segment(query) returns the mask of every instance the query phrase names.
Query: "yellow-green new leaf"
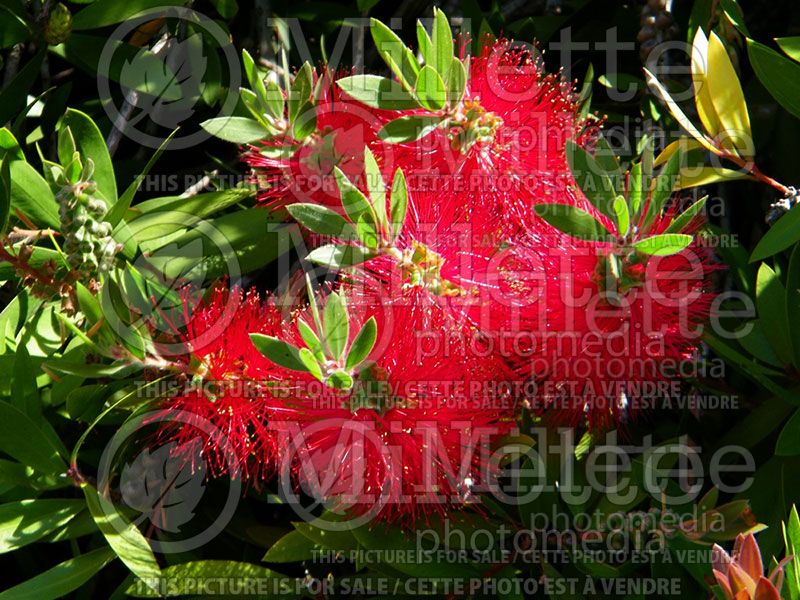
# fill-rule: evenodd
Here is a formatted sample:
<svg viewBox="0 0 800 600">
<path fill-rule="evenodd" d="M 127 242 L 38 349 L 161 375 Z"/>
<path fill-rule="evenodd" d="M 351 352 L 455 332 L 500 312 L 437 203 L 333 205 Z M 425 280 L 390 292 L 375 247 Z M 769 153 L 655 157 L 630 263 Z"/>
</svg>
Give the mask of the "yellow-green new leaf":
<svg viewBox="0 0 800 600">
<path fill-rule="evenodd" d="M 722 128 L 712 97 L 708 74 L 709 68 L 709 42 L 702 28 L 697 28 L 692 46 L 691 63 L 691 68 L 695 103 L 698 114 L 706 132 L 714 139 L 718 136 Z"/>
</svg>

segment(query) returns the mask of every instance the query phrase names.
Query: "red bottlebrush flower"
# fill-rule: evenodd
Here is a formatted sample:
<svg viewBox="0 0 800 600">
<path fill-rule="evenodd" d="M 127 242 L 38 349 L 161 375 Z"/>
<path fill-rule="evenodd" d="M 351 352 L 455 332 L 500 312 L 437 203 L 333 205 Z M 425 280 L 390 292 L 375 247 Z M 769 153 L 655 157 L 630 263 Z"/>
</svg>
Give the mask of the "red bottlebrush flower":
<svg viewBox="0 0 800 600">
<path fill-rule="evenodd" d="M 352 179 L 362 176 L 364 149 L 378 139 L 377 133 L 382 124 L 375 119 L 374 110 L 344 96 L 328 75 L 323 75 L 326 79 L 321 87 L 322 92 L 316 107 L 317 132 L 301 145 L 288 134 L 265 142 L 260 145 L 249 145 L 242 158 L 253 169 L 253 177 L 259 188 L 258 201 L 274 208 L 280 208 L 292 203 L 309 202 L 340 208 L 339 194 L 333 174 L 333 168 L 338 167 Z"/>
<path fill-rule="evenodd" d="M 433 513 L 441 513 L 469 499 L 472 486 L 483 484 L 491 468 L 488 461 L 488 443 L 513 426 L 514 404 L 508 388 L 503 386 L 510 374 L 502 362 L 482 356 L 481 341 L 465 325 L 458 323 L 436 298 L 420 288 L 360 289 L 347 285 L 341 289 L 349 308 L 352 335 L 371 317 L 375 317 L 380 335 L 369 357 L 373 363 L 359 372 L 352 390 L 342 393 L 314 384 L 303 394 L 299 385 L 291 383 L 292 397 L 273 415 L 272 426 L 282 432 L 283 469 L 290 465 L 295 482 L 314 497 L 357 515 L 378 515 L 383 520 L 410 519 Z"/>
<path fill-rule="evenodd" d="M 542 224 L 537 232 L 531 233 L 509 252 L 531 273 L 540 274 L 523 282 L 532 289 L 529 303 L 496 335 L 517 338 L 517 347 L 525 348 L 512 359 L 518 374 L 539 381 L 539 392 L 533 401 L 538 409 L 554 411 L 561 421 L 574 425 L 587 418 L 591 427 L 606 428 L 645 408 L 652 408 L 656 400 L 676 394 L 669 384 L 675 380 L 685 362 L 691 360 L 700 343 L 700 329 L 708 320 L 713 299 L 711 275 L 717 268 L 711 249 L 696 241 L 677 255 L 644 257 L 633 254 L 621 258 L 622 270 L 616 274 L 611 264 L 612 246 L 606 243 L 581 241 Z M 657 222 L 651 232 L 660 234 L 670 222 L 671 213 Z M 512 286 L 519 282 L 512 280 L 504 285 Z"/>
<path fill-rule="evenodd" d="M 197 449 L 191 444 L 201 444 L 200 452 L 212 476 L 228 475 L 260 479 L 274 472 L 276 451 L 274 433 L 268 429 L 268 413 L 275 401 L 268 389 L 272 382 L 283 380 L 285 370 L 266 359 L 253 345 L 249 337 L 250 332 L 277 335 L 284 329 L 283 317 L 272 297 L 262 302 L 257 293 L 216 287 L 207 302 L 201 302 L 190 311 L 186 305 L 186 332 L 183 337 L 188 353 L 183 359 L 187 370 L 194 377 L 178 395 L 165 401 L 159 420 L 161 428 L 158 435 L 161 440 L 175 441 L 180 451 L 188 456 L 196 456 Z"/>
</svg>

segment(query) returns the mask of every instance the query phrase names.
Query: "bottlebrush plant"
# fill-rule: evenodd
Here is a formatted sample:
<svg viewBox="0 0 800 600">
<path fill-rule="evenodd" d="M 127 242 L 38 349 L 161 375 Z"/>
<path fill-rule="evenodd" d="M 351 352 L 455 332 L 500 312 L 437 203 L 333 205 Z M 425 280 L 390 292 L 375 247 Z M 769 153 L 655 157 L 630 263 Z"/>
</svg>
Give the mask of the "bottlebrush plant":
<svg viewBox="0 0 800 600">
<path fill-rule="evenodd" d="M 477 4 L 452 21 L 437 7 L 416 22 L 412 44 L 392 25 L 370 18 L 365 69 L 333 66 L 325 56 L 332 25 L 310 21 L 322 55 L 292 69 L 294 27 L 274 18 L 276 61 L 264 57 L 269 43 L 259 37 L 258 53 L 210 47 L 199 14 L 158 10 L 118 41 L 107 30 L 133 17 L 148 2 L 96 0 L 74 15 L 66 3 L 6 3 L 0 46 L 11 68 L 0 99 L 0 220 L 0 569 L 7 598 L 227 596 L 596 598 L 798 598 L 800 523 L 791 504 L 797 499 L 800 242 L 796 191 L 756 143 L 766 111 L 747 106 L 753 96 L 800 116 L 794 85 L 800 71 L 796 38 L 776 40 L 785 56 L 754 40 L 736 1 L 696 2 L 686 24 L 689 49 L 685 81 L 671 79 L 654 57 L 630 73 L 587 74 L 581 91 L 562 74 L 546 72 L 549 21 L 564 24 L 600 1 L 547 3 L 553 20 L 501 22 L 513 3 L 484 15 Z M 162 157 L 183 132 L 165 133 L 160 149 L 116 154 L 120 134 L 133 135 L 140 117 L 132 111 L 163 83 L 147 135 L 158 129 L 160 111 L 190 99 L 204 107 L 186 123 L 208 140 L 180 154 L 209 168 L 201 182 L 160 197 Z M 123 111 L 106 120 L 114 94 L 66 110 L 71 91 L 47 70 L 52 63 L 99 70 L 103 57 L 83 50 L 109 38 L 127 59 L 112 62 L 103 80 L 120 81 Z M 748 254 L 735 236 L 757 229 L 713 212 L 733 205 L 736 178 L 767 185 L 770 227 Z M 602 20 L 633 13 L 645 36 L 677 36 L 679 15 L 655 0 L 641 7 L 629 2 Z M 636 135 L 635 150 L 612 140 L 621 111 L 682 133 Z M 238 41 L 246 9 L 235 2 L 212 2 L 225 41 Z M 632 81 L 637 101 L 605 105 L 591 93 Z M 328 8 L 341 26 L 341 6 L 322 2 L 292 6 L 269 3 L 276 15 Z M 59 563 L 30 578 L 29 567 L 52 552 Z M 389 8 L 366 1 L 352 14 L 389 14 Z M 193 98 L 167 98 L 194 81 L 204 83 Z M 214 76 L 232 57 L 236 71 L 224 85 Z M 681 82 L 694 93 L 691 108 L 678 101 Z M 530 38 L 530 26 L 544 39 L 528 47 L 510 37 Z M 244 176 L 232 187 L 226 169 Z M 42 72 L 41 93 L 29 85 Z"/>
</svg>

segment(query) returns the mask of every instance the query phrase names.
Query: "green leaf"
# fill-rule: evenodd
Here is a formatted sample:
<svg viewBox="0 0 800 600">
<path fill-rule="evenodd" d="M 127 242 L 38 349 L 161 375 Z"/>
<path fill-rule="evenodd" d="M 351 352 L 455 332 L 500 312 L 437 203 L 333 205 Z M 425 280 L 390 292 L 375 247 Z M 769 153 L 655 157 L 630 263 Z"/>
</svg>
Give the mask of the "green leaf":
<svg viewBox="0 0 800 600">
<path fill-rule="evenodd" d="M 302 140 L 312 134 L 316 129 L 317 124 L 316 117 L 316 111 L 312 102 L 308 101 L 300 107 L 296 118 L 292 123 L 292 136 L 297 140 Z"/>
<path fill-rule="evenodd" d="M 726 182 L 751 178 L 748 173 L 741 171 L 730 169 L 711 167 L 705 167 L 697 168 L 693 167 L 681 172 L 679 180 L 678 189 L 686 189 L 721 182 Z"/>
<path fill-rule="evenodd" d="M 358 246 L 342 245 L 326 245 L 312 251 L 307 255 L 306 260 L 318 264 L 325 266 L 330 269 L 338 270 L 343 268 L 357 265 L 377 256 L 375 252 L 367 248 Z"/>
<path fill-rule="evenodd" d="M 303 340 L 316 358 L 324 359 L 325 355 L 322 344 L 315 331 L 311 327 L 311 326 L 302 319 L 298 319 L 297 324 L 299 332 Z"/>
<path fill-rule="evenodd" d="M 72 30 L 95 29 L 125 21 L 143 11 L 154 8 L 161 7 L 183 5 L 181 0 L 131 0 L 121 3 L 117 0 L 97 0 L 73 16 Z"/>
<path fill-rule="evenodd" d="M 693 239 L 691 235 L 669 233 L 651 236 L 640 240 L 631 245 L 633 248 L 642 253 L 655 256 L 666 256 L 679 253 L 692 243 Z"/>
<path fill-rule="evenodd" d="M 251 89 L 255 94 L 262 113 L 269 111 L 269 104 L 267 100 L 267 92 L 263 77 L 258 70 L 252 57 L 247 50 L 242 49 L 242 60 L 245 73 Z"/>
<path fill-rule="evenodd" d="M 94 121 L 86 114 L 70 107 L 62 119 L 62 125 L 70 128 L 78 151 L 84 159 L 92 159 L 95 168 L 93 178 L 97 185 L 97 189 L 111 207 L 117 200 L 116 181 L 112 161 L 104 138 Z"/>
<path fill-rule="evenodd" d="M 419 51 L 426 65 L 433 65 L 435 62 L 434 51 L 431 39 L 429 35 L 421 21 L 417 20 L 416 25 L 416 31 Z"/>
<path fill-rule="evenodd" d="M 793 363 L 796 368 L 800 368 L 800 245 L 797 245 L 792 252 L 789 263 L 786 279 L 786 312 L 789 329 L 789 338 L 792 344 L 793 356 Z"/>
<path fill-rule="evenodd" d="M 0 554 L 12 551 L 37 541 L 65 525 L 85 508 L 84 502 L 80 500 L 62 499 L 29 499 L 0 505 Z"/>
<path fill-rule="evenodd" d="M 441 77 L 433 67 L 426 65 L 419 72 L 415 85 L 415 91 L 420 103 L 424 107 L 432 111 L 437 111 L 442 109 L 445 105 L 447 98 L 444 82 Z"/>
<path fill-rule="evenodd" d="M 628 200 L 630 204 L 630 208 L 634 215 L 638 214 L 640 209 L 643 205 L 649 183 L 648 179 L 643 172 L 643 166 L 640 161 L 630 166 L 630 173 L 628 185 Z M 616 211 L 616 202 L 615 204 L 615 213 Z"/>
<path fill-rule="evenodd" d="M 751 39 L 747 39 L 748 54 L 752 66 L 758 78 L 776 100 L 788 111 L 796 117 L 800 118 L 800 64 L 784 57 L 766 46 Z"/>
<path fill-rule="evenodd" d="M 345 366 L 346 370 L 352 370 L 362 363 L 367 357 L 374 346 L 377 335 L 377 325 L 374 316 L 368 320 L 364 324 L 354 339 L 347 356 Z"/>
<path fill-rule="evenodd" d="M 421 138 L 430 133 L 443 122 L 440 116 L 416 116 L 412 115 L 398 118 L 384 125 L 379 132 L 379 137 L 387 143 L 401 143 L 414 141 Z"/>
<path fill-rule="evenodd" d="M 0 593 L 0 600 L 54 600 L 64 597 L 71 592 L 79 588 L 92 578 L 96 576 L 103 567 L 116 557 L 110 548 L 103 547 L 65 561 L 37 575 L 31 579 L 6 590 Z"/>
<path fill-rule="evenodd" d="M 251 143 L 270 137 L 270 134 L 266 128 L 254 119 L 243 117 L 218 117 L 203 121 L 200 125 L 206 132 L 225 141 L 241 144 Z"/>
<path fill-rule="evenodd" d="M 161 572 L 152 550 L 143 534 L 131 523 L 125 521 L 117 508 L 94 488 L 84 483 L 82 487 L 87 504 L 96 524 L 108 543 L 120 559 L 134 574 L 143 579 L 153 580 L 161 576 Z"/>
<path fill-rule="evenodd" d="M 775 41 L 784 52 L 795 61 L 800 62 L 800 36 L 790 37 L 776 38 Z"/>
<path fill-rule="evenodd" d="M 538 216 L 557 229 L 574 237 L 581 239 L 600 241 L 606 241 L 610 236 L 610 232 L 590 214 L 580 209 L 570 205 L 558 204 L 540 204 L 533 207 Z"/>
<path fill-rule="evenodd" d="M 432 62 L 425 61 L 433 67 L 443 80 L 447 79 L 448 73 L 451 66 L 454 53 L 453 35 L 446 14 L 441 10 L 434 7 L 434 20 L 431 38 L 433 53 Z"/>
<path fill-rule="evenodd" d="M 374 156 L 370 150 L 366 147 L 364 155 L 366 185 L 376 218 L 378 224 L 382 230 L 388 230 L 389 226 L 386 208 L 386 188 L 381 171 Z"/>
<path fill-rule="evenodd" d="M 750 258 L 750 263 L 755 262 L 776 254 L 788 248 L 800 240 L 800 204 L 796 204 L 774 224 L 759 241 Z"/>
<path fill-rule="evenodd" d="M 336 370 L 329 375 L 325 381 L 328 386 L 338 390 L 348 390 L 352 388 L 354 383 L 353 377 L 347 372 L 340 370 Z"/>
<path fill-rule="evenodd" d="M 390 217 L 392 228 L 392 235 L 393 239 L 397 238 L 402 230 L 406 216 L 408 201 L 408 194 L 406 181 L 402 170 L 398 167 L 393 177 L 390 199 Z"/>
<path fill-rule="evenodd" d="M 285 588 L 279 583 L 268 581 L 272 579 L 278 579 L 286 585 L 293 584 L 294 580 L 263 567 L 249 563 L 223 560 L 198 560 L 170 566 L 164 569 L 161 579 L 166 582 L 174 582 L 177 586 L 178 596 L 194 596 L 198 594 L 197 581 L 223 581 L 258 582 L 259 592 L 264 589 L 264 593 L 258 593 L 258 597 L 268 599 L 286 596 L 280 592 Z M 141 598 L 162 597 L 155 591 L 142 590 L 140 584 L 134 584 L 127 588 L 126 593 L 131 596 Z M 254 597 L 243 592 L 243 597 Z M 247 590 L 246 585 L 240 589 Z M 181 587 L 183 583 L 187 587 Z M 213 585 L 208 589 L 214 589 Z"/>
<path fill-rule="evenodd" d="M 624 197 L 618 195 L 614 202 L 614 211 L 619 234 L 622 237 L 626 236 L 630 227 L 630 214 L 627 203 Z"/>
<path fill-rule="evenodd" d="M 320 381 L 324 381 L 321 368 L 320 362 L 309 348 L 300 348 L 298 352 L 298 357 L 304 366 L 304 370 L 308 372 L 313 376 Z"/>
<path fill-rule="evenodd" d="M 26 107 L 26 101 L 36 80 L 40 75 L 40 71 L 45 52 L 40 50 L 35 56 L 30 59 L 4 87 L 0 93 L 0 124 L 4 124 L 18 116 Z M 8 16 L 4 14 L 4 20 Z"/>
<path fill-rule="evenodd" d="M 258 351 L 267 358 L 278 365 L 289 369 L 303 372 L 307 370 L 299 355 L 299 350 L 295 347 L 275 337 L 262 334 L 250 333 L 250 339 Z"/>
<path fill-rule="evenodd" d="M 671 221 L 669 225 L 664 231 L 664 233 L 678 233 L 684 230 L 697 216 L 703 209 L 709 197 L 705 196 L 694 203 Z"/>
<path fill-rule="evenodd" d="M 294 123 L 302 114 L 301 110 L 306 106 L 310 99 L 313 88 L 313 68 L 309 62 L 305 62 L 296 75 L 292 83 L 288 98 L 289 118 L 290 122 Z"/>
<path fill-rule="evenodd" d="M 419 69 L 416 59 L 411 51 L 391 29 L 377 19 L 371 19 L 371 33 L 378 52 L 406 89 L 410 90 L 417 77 Z"/>
<path fill-rule="evenodd" d="M 360 214 L 356 224 L 356 231 L 358 240 L 365 246 L 372 249 L 378 249 L 380 242 L 378 231 L 371 219 L 367 214 Z"/>
<path fill-rule="evenodd" d="M 759 269 L 756 284 L 756 301 L 759 318 L 764 325 L 763 329 L 774 351 L 784 364 L 792 364 L 792 344 L 789 334 L 789 326 L 787 321 L 786 302 L 786 291 L 777 274 L 766 263 L 762 263 Z"/>
<path fill-rule="evenodd" d="M 340 360 L 344 355 L 349 337 L 349 319 L 344 300 L 341 296 L 335 293 L 331 293 L 327 298 L 323 312 L 323 323 L 325 340 L 335 359 Z"/>
<path fill-rule="evenodd" d="M 287 206 L 287 210 L 296 221 L 311 231 L 320 234 L 333 236 L 342 239 L 350 239 L 356 235 L 352 225 L 337 212 L 325 206 L 309 203 L 298 203 Z"/>
<path fill-rule="evenodd" d="M 373 226 L 377 225 L 373 208 L 362 192 L 357 188 L 353 184 L 343 172 L 338 167 L 334 167 L 334 175 L 340 192 L 342 205 L 346 213 L 352 222 L 357 224 L 360 218 L 364 216 Z"/>
<path fill-rule="evenodd" d="M 569 165 L 576 182 L 592 205 L 602 214 L 613 220 L 614 216 L 613 204 L 616 197 L 615 188 L 609 176 L 596 160 L 585 150 L 572 140 L 568 140 L 566 148 Z"/>
<path fill-rule="evenodd" d="M 669 159 L 655 180 L 647 209 L 643 230 L 648 230 L 650 225 L 660 216 L 666 203 L 671 196 L 675 188 L 683 158 L 683 153 L 677 150 Z"/>
<path fill-rule="evenodd" d="M 285 100 L 283 92 L 281 88 L 276 82 L 269 80 L 266 84 L 266 96 L 265 96 L 268 113 L 275 119 L 283 119 L 285 112 Z"/>
<path fill-rule="evenodd" d="M 778 438 L 775 449 L 775 454 L 779 456 L 795 456 L 800 454 L 800 410 L 797 410 L 792 416 L 783 428 Z"/>
<path fill-rule="evenodd" d="M 273 544 L 263 558 L 263 562 L 280 563 L 298 562 L 312 558 L 314 554 L 314 547 L 304 535 L 297 531 L 291 531 Z"/>
<path fill-rule="evenodd" d="M 9 163 L 11 202 L 11 207 L 18 209 L 37 225 L 60 229 L 59 208 L 51 189 L 44 178 L 27 162 L 16 160 Z"/>
<path fill-rule="evenodd" d="M 4 236 L 6 232 L 9 220 L 11 204 L 12 200 L 11 195 L 11 177 L 10 172 L 11 154 L 7 153 L 0 163 L 0 237 Z"/>
<path fill-rule="evenodd" d="M 21 462 L 44 474 L 60 475 L 66 472 L 66 465 L 61 456 L 61 451 L 31 418 L 7 402 L 0 401 L 0 450 Z"/>
<path fill-rule="evenodd" d="M 447 98 L 450 106 L 457 106 L 461 101 L 464 95 L 468 78 L 466 68 L 463 64 L 457 57 L 453 57 L 452 64 L 448 75 L 447 84 Z"/>
<path fill-rule="evenodd" d="M 397 82 L 391 79 L 374 75 L 355 75 L 337 80 L 336 84 L 349 96 L 370 107 L 386 110 L 410 110 L 420 107 L 419 102 Z"/>
<path fill-rule="evenodd" d="M 175 129 L 170 134 L 161 144 L 157 150 L 150 157 L 145 166 L 132 182 L 107 214 L 106 219 L 112 226 L 116 226 L 124 217 L 126 212 L 129 208 L 142 182 L 168 146 L 170 141 L 177 133 L 179 129 Z"/>
</svg>

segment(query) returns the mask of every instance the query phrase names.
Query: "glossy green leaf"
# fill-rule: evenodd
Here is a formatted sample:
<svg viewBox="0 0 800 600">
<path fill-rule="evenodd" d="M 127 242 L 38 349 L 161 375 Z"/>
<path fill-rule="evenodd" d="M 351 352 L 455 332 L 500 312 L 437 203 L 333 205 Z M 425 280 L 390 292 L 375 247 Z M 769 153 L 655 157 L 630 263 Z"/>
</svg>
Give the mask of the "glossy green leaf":
<svg viewBox="0 0 800 600">
<path fill-rule="evenodd" d="M 627 235 L 630 228 L 630 214 L 626 200 L 622 196 L 618 196 L 614 201 L 614 205 L 613 206 L 619 235 L 623 237 Z"/>
<path fill-rule="evenodd" d="M 0 401 L 0 450 L 12 457 L 44 474 L 60 475 L 66 472 L 67 467 L 61 456 L 61 449 L 56 446 L 45 432 L 27 415 L 7 402 Z"/>
<path fill-rule="evenodd" d="M 80 500 L 68 499 L 29 499 L 0 505 L 0 554 L 12 551 L 37 541 L 65 525 L 85 508 L 84 502 Z"/>
<path fill-rule="evenodd" d="M 366 147 L 364 155 L 366 185 L 376 218 L 377 222 L 383 230 L 388 230 L 388 219 L 386 207 L 386 188 L 380 168 L 374 156 L 370 150 Z"/>
<path fill-rule="evenodd" d="M 795 61 L 800 62 L 800 36 L 777 38 L 775 40 L 781 50 Z"/>
<path fill-rule="evenodd" d="M 566 147 L 567 157 L 572 174 L 576 182 L 592 205 L 602 214 L 612 219 L 614 218 L 613 204 L 616 197 L 616 192 L 610 177 L 594 158 L 588 152 L 571 140 L 568 140 Z"/>
<path fill-rule="evenodd" d="M 241 144 L 251 143 L 259 141 L 269 137 L 269 132 L 264 126 L 254 119 L 243 117 L 219 117 L 205 120 L 199 125 L 208 133 L 225 141 Z"/>
<path fill-rule="evenodd" d="M 794 247 L 794 249 L 791 255 L 788 269 L 786 277 L 786 313 L 789 330 L 789 338 L 791 342 L 793 353 L 793 363 L 796 368 L 800 369 L 800 245 Z"/>
<path fill-rule="evenodd" d="M 800 118 L 800 64 L 793 61 L 779 54 L 766 46 L 751 39 L 747 39 L 748 54 L 752 66 L 758 78 L 780 105 L 796 117 Z"/>
<path fill-rule="evenodd" d="M 379 137 L 387 143 L 402 143 L 414 141 L 421 138 L 430 133 L 443 122 L 440 116 L 417 116 L 411 115 L 398 118 L 384 125 L 379 132 Z"/>
<path fill-rule="evenodd" d="M 419 67 L 416 59 L 411 51 L 391 29 L 377 19 L 371 19 L 371 33 L 378 52 L 406 89 L 410 89 L 416 80 Z"/>
<path fill-rule="evenodd" d="M 84 160 L 90 159 L 94 164 L 94 173 L 93 178 L 97 185 L 97 190 L 111 207 L 117 200 L 117 190 L 113 164 L 104 138 L 94 121 L 87 114 L 69 107 L 62 120 L 62 125 L 70 128 L 78 151 Z"/>
<path fill-rule="evenodd" d="M 260 353 L 270 360 L 278 365 L 292 370 L 301 371 L 308 370 L 299 356 L 299 349 L 275 337 L 256 333 L 251 333 L 250 338 L 253 344 Z"/>
<path fill-rule="evenodd" d="M 351 223 L 334 210 L 321 205 L 310 203 L 298 203 L 287 206 L 287 210 L 296 221 L 311 231 L 317 233 L 344 239 L 355 237 L 355 232 Z"/>
<path fill-rule="evenodd" d="M 331 245 L 323 246 L 314 250 L 307 255 L 306 260 L 336 270 L 360 264 L 378 255 L 372 250 L 358 246 L 342 245 Z"/>
<path fill-rule="evenodd" d="M 365 360 L 374 346 L 377 335 L 377 326 L 374 315 L 362 326 L 352 343 L 347 355 L 345 367 L 348 371 L 355 368 Z"/>
<path fill-rule="evenodd" d="M 402 230 L 406 216 L 408 201 L 408 192 L 405 177 L 401 169 L 399 167 L 395 172 L 392 184 L 390 199 L 390 218 L 392 229 L 392 236 L 396 239 Z"/>
<path fill-rule="evenodd" d="M 590 214 L 574 206 L 561 204 L 542 204 L 534 206 L 535 213 L 540 217 L 557 229 L 574 237 L 587 240 L 606 241 L 610 236 L 610 232 Z"/>
<path fill-rule="evenodd" d="M 120 559 L 134 574 L 143 579 L 154 580 L 160 576 L 161 572 L 152 550 L 145 537 L 133 524 L 126 521 L 111 501 L 99 494 L 96 489 L 84 483 L 82 487 L 87 504 L 96 524 L 108 543 Z"/>
<path fill-rule="evenodd" d="M 671 234 L 661 234 L 655 235 L 639 240 L 632 245 L 633 248 L 642 253 L 655 256 L 666 256 L 678 253 L 685 249 L 693 240 L 693 236 L 682 234 Z"/>
<path fill-rule="evenodd" d="M 421 105 L 431 111 L 437 111 L 443 108 L 446 102 L 447 98 L 444 82 L 441 77 L 433 67 L 426 65 L 419 72 L 415 85 L 415 93 Z"/>
<path fill-rule="evenodd" d="M 12 213 L 16 208 L 37 225 L 60 229 L 60 221 L 58 205 L 50 187 L 42 176 L 27 162 L 16 160 L 9 163 L 11 202 Z"/>
<path fill-rule="evenodd" d="M 362 74 L 338 79 L 336 83 L 347 95 L 371 107 L 386 110 L 410 110 L 421 106 L 411 93 L 410 93 L 394 80 L 379 76 Z"/>
<path fill-rule="evenodd" d="M 434 20 L 431 38 L 433 53 L 433 60 L 429 64 L 433 67 L 443 80 L 447 79 L 454 55 L 454 45 L 452 32 L 446 14 L 438 8 L 434 8 Z"/>
<path fill-rule="evenodd" d="M 794 206 L 773 225 L 759 241 L 750 258 L 750 262 L 755 262 L 776 254 L 788 248 L 800 240 L 800 204 Z"/>
<path fill-rule="evenodd" d="M 67 560 L 43 572 L 28 580 L 0 593 L 0 600 L 54 600 L 61 598 L 80 587 L 92 578 L 96 576 L 103 567 L 116 557 L 111 548 L 103 547 Z"/>
<path fill-rule="evenodd" d="M 347 344 L 349 336 L 349 318 L 343 297 L 336 293 L 331 293 L 327 298 L 323 312 L 323 323 L 325 336 L 325 340 L 335 359 L 339 360 L 343 357 Z"/>
<path fill-rule="evenodd" d="M 759 269 L 756 284 L 756 302 L 759 318 L 764 326 L 763 330 L 775 352 L 784 364 L 790 364 L 792 360 L 792 344 L 789 334 L 789 328 L 787 320 L 786 303 L 786 290 L 777 274 L 766 263 L 762 263 Z"/>
<path fill-rule="evenodd" d="M 694 203 L 671 221 L 669 225 L 664 231 L 664 233 L 679 233 L 685 229 L 702 211 L 709 197 L 705 196 Z"/>
</svg>

